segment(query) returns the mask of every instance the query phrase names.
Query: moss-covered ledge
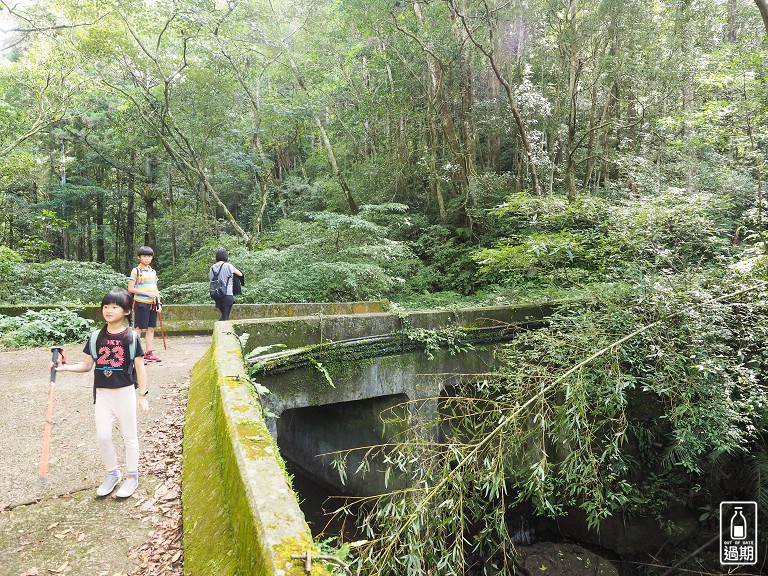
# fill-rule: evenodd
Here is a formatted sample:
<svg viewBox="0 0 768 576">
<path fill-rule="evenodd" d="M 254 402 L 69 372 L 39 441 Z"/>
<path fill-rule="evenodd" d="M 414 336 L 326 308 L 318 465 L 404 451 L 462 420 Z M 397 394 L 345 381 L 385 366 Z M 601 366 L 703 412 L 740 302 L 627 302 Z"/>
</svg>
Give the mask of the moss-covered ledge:
<svg viewBox="0 0 768 576">
<path fill-rule="evenodd" d="M 389 307 L 389 302 L 385 300 L 372 301 L 311 303 L 236 304 L 232 309 L 231 320 L 239 320 L 259 318 L 288 317 L 321 315 L 364 314 L 382 312 Z M 209 334 L 221 313 L 212 304 L 165 304 L 162 309 L 163 328 L 167 334 Z M 98 323 L 102 322 L 101 311 L 99 305 L 0 305 L 0 316 L 21 316 L 28 310 L 34 311 L 55 308 L 68 308 L 84 318 L 92 320 Z"/>
<path fill-rule="evenodd" d="M 184 572 L 188 576 L 227 575 L 254 576 L 298 576 L 306 574 L 303 561 L 290 558 L 312 549 L 312 537 L 287 478 L 277 448 L 264 423 L 258 404 L 247 383 L 242 356 L 237 338 L 230 323 L 216 323 L 211 347 L 193 368 L 184 433 L 182 477 Z M 311 574 L 317 576 L 329 574 L 321 563 L 313 563 Z"/>
</svg>

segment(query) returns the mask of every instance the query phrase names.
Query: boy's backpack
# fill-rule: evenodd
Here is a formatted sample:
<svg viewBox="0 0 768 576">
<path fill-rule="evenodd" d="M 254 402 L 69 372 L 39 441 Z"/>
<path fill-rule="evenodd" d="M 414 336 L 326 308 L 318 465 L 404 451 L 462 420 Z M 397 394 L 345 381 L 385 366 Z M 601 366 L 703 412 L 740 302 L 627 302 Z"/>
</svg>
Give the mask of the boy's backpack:
<svg viewBox="0 0 768 576">
<path fill-rule="evenodd" d="M 212 299 L 217 300 L 222 299 L 226 296 L 227 288 L 226 282 L 220 278 L 220 276 L 225 264 L 221 264 L 218 270 L 214 276 L 210 281 L 209 290 L 209 294 Z"/>
<path fill-rule="evenodd" d="M 142 269 L 138 266 L 133 269 L 136 271 L 136 278 L 134 286 L 137 287 L 143 282 L 142 275 Z M 150 270 L 152 269 L 150 266 Z"/>
</svg>

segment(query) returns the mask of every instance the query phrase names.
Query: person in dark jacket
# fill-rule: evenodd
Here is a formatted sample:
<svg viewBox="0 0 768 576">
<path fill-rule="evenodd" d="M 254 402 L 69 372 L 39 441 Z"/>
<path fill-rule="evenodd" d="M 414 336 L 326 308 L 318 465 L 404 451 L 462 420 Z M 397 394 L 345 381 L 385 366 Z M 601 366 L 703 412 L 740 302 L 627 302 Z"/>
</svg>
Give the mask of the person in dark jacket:
<svg viewBox="0 0 768 576">
<path fill-rule="evenodd" d="M 245 285 L 243 273 L 230 263 L 228 261 L 228 251 L 224 248 L 219 248 L 216 253 L 215 257 L 216 261 L 210 268 L 209 273 L 209 282 L 218 277 L 219 281 L 226 286 L 226 293 L 223 297 L 215 299 L 215 305 L 221 312 L 221 316 L 218 321 L 225 321 L 229 319 L 230 313 L 235 302 L 234 293 L 234 277 L 237 276 L 240 284 Z"/>
</svg>

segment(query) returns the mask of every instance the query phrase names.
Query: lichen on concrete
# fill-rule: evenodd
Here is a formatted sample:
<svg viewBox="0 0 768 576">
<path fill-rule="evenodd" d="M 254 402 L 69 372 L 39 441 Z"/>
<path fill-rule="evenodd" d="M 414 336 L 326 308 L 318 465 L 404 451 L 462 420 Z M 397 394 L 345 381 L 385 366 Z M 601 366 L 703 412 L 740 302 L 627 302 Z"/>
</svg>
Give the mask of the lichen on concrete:
<svg viewBox="0 0 768 576">
<path fill-rule="evenodd" d="M 193 370 L 184 443 L 183 487 L 185 574 L 198 575 L 298 576 L 304 573 L 303 564 L 290 557 L 313 549 L 311 534 L 304 520 L 277 454 L 277 450 L 256 406 L 245 376 L 243 362 L 234 332 L 222 323 L 215 332 L 211 348 Z M 319 566 L 311 572 L 320 576 L 329 573 Z"/>
</svg>

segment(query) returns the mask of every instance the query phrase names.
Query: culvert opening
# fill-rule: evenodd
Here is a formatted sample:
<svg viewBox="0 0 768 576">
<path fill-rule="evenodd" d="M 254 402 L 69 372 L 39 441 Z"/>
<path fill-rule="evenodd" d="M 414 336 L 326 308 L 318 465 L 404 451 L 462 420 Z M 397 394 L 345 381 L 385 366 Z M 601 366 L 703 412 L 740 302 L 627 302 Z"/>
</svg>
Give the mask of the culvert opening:
<svg viewBox="0 0 768 576">
<path fill-rule="evenodd" d="M 352 504 L 360 497 L 382 494 L 404 486 L 404 479 L 387 473 L 386 445 L 396 441 L 409 422 L 409 403 L 406 395 L 398 394 L 369 399 L 285 410 L 277 421 L 277 443 L 293 480 L 293 486 L 299 497 L 300 505 L 314 535 L 354 534 L 354 516 L 349 514 L 333 519 L 334 511 L 350 505 L 349 513 L 357 512 L 357 505 Z"/>
</svg>

